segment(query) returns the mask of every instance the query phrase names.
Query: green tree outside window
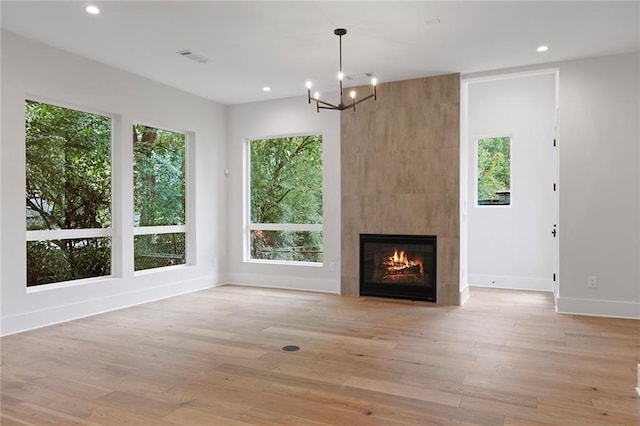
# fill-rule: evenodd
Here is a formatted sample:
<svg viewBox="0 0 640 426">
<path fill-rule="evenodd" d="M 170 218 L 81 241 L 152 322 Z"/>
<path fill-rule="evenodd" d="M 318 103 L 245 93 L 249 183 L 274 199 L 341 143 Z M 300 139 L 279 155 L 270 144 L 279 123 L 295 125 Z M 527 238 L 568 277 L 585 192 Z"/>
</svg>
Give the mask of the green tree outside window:
<svg viewBox="0 0 640 426">
<path fill-rule="evenodd" d="M 489 138 L 479 139 L 477 149 L 478 178 L 477 197 L 479 205 L 510 205 L 511 188 L 510 161 L 510 137 L 497 137 L 495 138 Z"/>
<path fill-rule="evenodd" d="M 27 286 L 32 286 L 111 274 L 111 237 L 85 238 L 59 238 L 65 230 L 107 229 L 111 227 L 111 119 L 103 116 L 39 102 L 29 100 L 25 101 L 26 171 Z M 29 238 L 36 233 L 28 231 L 39 231 L 41 236 L 51 235 L 51 239 Z"/>
<path fill-rule="evenodd" d="M 134 234 L 137 234 L 140 229 L 149 226 L 177 226 L 186 224 L 186 183 L 185 174 L 186 134 L 169 131 L 139 124 L 133 126 L 134 168 Z M 174 230 L 161 233 L 134 235 L 134 270 L 142 270 L 182 264 L 186 263 L 186 232 L 178 232 Z"/>
<path fill-rule="evenodd" d="M 322 135 L 306 135 L 301 136 L 253 140 L 249 142 L 250 166 L 250 259 L 318 262 L 322 262 L 322 234 L 317 225 L 321 225 L 323 220 L 322 179 Z M 282 226 L 261 227 L 261 224 L 278 224 Z"/>
</svg>

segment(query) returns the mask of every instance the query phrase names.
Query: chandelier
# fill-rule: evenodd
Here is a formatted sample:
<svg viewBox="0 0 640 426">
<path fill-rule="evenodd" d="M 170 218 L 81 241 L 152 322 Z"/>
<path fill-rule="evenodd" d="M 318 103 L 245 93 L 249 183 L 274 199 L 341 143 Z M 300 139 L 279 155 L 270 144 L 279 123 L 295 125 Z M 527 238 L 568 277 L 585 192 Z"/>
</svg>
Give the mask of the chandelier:
<svg viewBox="0 0 640 426">
<path fill-rule="evenodd" d="M 347 29 L 339 28 L 334 30 L 335 35 L 339 36 L 339 74 L 338 72 L 340 101 L 338 105 L 335 105 L 320 99 L 320 94 L 316 91 L 312 97 L 311 92 L 312 82 L 308 81 L 306 85 L 308 94 L 308 103 L 315 101 L 317 112 L 320 112 L 320 109 L 328 109 L 341 111 L 352 108 L 354 112 L 358 104 L 372 98 L 376 101 L 377 97 L 376 86 L 377 80 L 372 78 L 371 83 L 372 89 L 372 93 L 365 97 L 357 100 L 356 99 L 357 94 L 355 90 L 351 90 L 349 94 L 350 98 L 350 101 L 345 102 L 343 91 L 343 81 L 344 75 L 342 69 L 342 36 L 347 35 Z"/>
</svg>

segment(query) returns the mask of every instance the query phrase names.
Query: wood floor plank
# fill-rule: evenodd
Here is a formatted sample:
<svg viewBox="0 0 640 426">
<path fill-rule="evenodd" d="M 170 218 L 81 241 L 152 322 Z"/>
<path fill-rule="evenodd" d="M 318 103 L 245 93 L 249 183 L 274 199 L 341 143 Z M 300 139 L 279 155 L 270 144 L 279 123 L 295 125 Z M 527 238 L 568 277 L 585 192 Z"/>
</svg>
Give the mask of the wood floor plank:
<svg viewBox="0 0 640 426">
<path fill-rule="evenodd" d="M 10 425 L 410 425 L 506 426 L 640 425 L 640 398 L 636 393 L 636 366 L 640 361 L 640 321 L 556 314 L 552 294 L 475 288 L 464 307 L 440 307 L 428 303 L 233 286 L 223 286 L 6 337 L 0 339 L 2 354 L 0 423 Z M 300 345 L 299 352 L 283 352 L 283 345 Z"/>
<path fill-rule="evenodd" d="M 331 426 L 333 423 L 325 423 L 297 417 L 274 411 L 255 408 L 253 408 L 242 415 L 242 419 L 250 422 L 253 424 L 257 424 L 267 426 L 277 426 L 285 424 L 290 425 L 321 426 Z"/>
<path fill-rule="evenodd" d="M 358 395 L 354 395 L 346 389 L 341 393 L 312 390 L 290 386 L 273 384 L 268 390 L 270 392 L 289 395 L 331 406 L 338 406 L 345 410 L 366 415 L 363 419 L 367 425 L 371 423 L 371 419 L 380 420 L 386 425 L 398 424 L 403 425 L 477 425 L 478 423 L 470 423 L 460 420 L 452 420 L 441 413 L 434 412 L 426 406 L 426 410 L 414 410 L 410 408 L 399 409 L 394 403 L 397 397 L 384 396 L 376 401 L 371 392 L 363 392 Z"/>
<path fill-rule="evenodd" d="M 5 424 L 5 419 L 15 422 L 21 421 L 29 425 L 67 425 L 71 426 L 82 425 L 91 425 L 92 423 L 79 417 L 68 415 L 62 412 L 32 403 L 25 402 L 14 406 L 2 408 L 2 414 L 0 417 L 0 424 Z"/>
<path fill-rule="evenodd" d="M 454 407 L 459 406 L 462 398 L 460 395 L 438 391 L 422 389 L 416 386 L 405 385 L 387 381 L 382 381 L 359 377 L 354 376 L 347 381 L 344 385 L 361 389 L 370 390 L 407 398 L 413 398 L 421 400 Z"/>
<path fill-rule="evenodd" d="M 560 426 L 599 426 L 610 425 L 621 426 L 627 424 L 631 425 L 633 423 L 625 423 L 606 418 L 599 413 L 596 415 L 578 410 L 569 412 L 562 410 L 555 410 L 543 409 L 539 407 L 535 408 L 518 407 L 500 402 L 474 398 L 472 397 L 463 397 L 461 404 L 461 408 L 470 408 L 487 412 L 500 412 L 505 413 L 508 417 L 525 420 L 532 420 L 546 424 Z"/>
<path fill-rule="evenodd" d="M 16 419 L 8 415 L 2 415 L 1 420 L 1 424 L 4 426 L 29 426 L 30 424 L 25 422 L 18 419 Z"/>
<path fill-rule="evenodd" d="M 186 426 L 197 425 L 208 425 L 231 426 L 245 426 L 250 425 L 253 423 L 248 423 L 209 413 L 202 412 L 192 409 L 183 407 L 176 410 L 162 419 L 173 424 Z"/>
</svg>

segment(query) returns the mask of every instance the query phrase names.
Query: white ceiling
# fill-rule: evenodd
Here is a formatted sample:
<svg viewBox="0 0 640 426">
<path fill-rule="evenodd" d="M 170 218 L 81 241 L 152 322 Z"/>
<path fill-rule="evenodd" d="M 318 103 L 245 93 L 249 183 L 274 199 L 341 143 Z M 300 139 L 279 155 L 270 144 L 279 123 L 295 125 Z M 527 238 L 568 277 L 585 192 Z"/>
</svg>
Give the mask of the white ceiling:
<svg viewBox="0 0 640 426">
<path fill-rule="evenodd" d="M 251 102 L 306 94 L 305 82 L 311 79 L 322 92 L 337 90 L 338 37 L 333 34 L 334 28 L 343 27 L 349 31 L 343 38 L 343 59 L 345 76 L 373 72 L 381 82 L 455 72 L 468 73 L 563 60 L 630 52 L 640 50 L 640 5 L 638 1 L 504 2 L 419 2 L 362 2 L 136 1 L 94 1 L 102 13 L 94 16 L 85 12 L 86 1 L 5 1 L 1 3 L 1 28 L 225 104 Z M 205 65 L 190 61 L 175 52 L 189 49 L 210 59 Z M 537 54 L 536 46 L 547 43 L 549 51 Z M 261 91 L 266 84 L 272 88 L 271 92 Z"/>
</svg>

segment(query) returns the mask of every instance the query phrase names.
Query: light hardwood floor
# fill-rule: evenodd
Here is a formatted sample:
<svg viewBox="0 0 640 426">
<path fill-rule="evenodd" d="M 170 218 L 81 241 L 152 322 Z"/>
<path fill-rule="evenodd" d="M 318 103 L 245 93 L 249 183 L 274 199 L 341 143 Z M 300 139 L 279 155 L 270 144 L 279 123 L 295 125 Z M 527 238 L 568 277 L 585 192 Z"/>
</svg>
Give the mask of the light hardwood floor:
<svg viewBox="0 0 640 426">
<path fill-rule="evenodd" d="M 552 295 L 544 293 L 474 289 L 465 307 L 436 307 L 430 304 L 231 286 L 225 286 L 2 338 L 2 425 L 46 424 L 177 425 L 326 425 L 640 425 L 640 399 L 635 392 L 635 368 L 640 359 L 640 321 L 559 315 L 554 313 Z M 299 353 L 282 352 L 283 345 L 299 345 Z"/>
</svg>

